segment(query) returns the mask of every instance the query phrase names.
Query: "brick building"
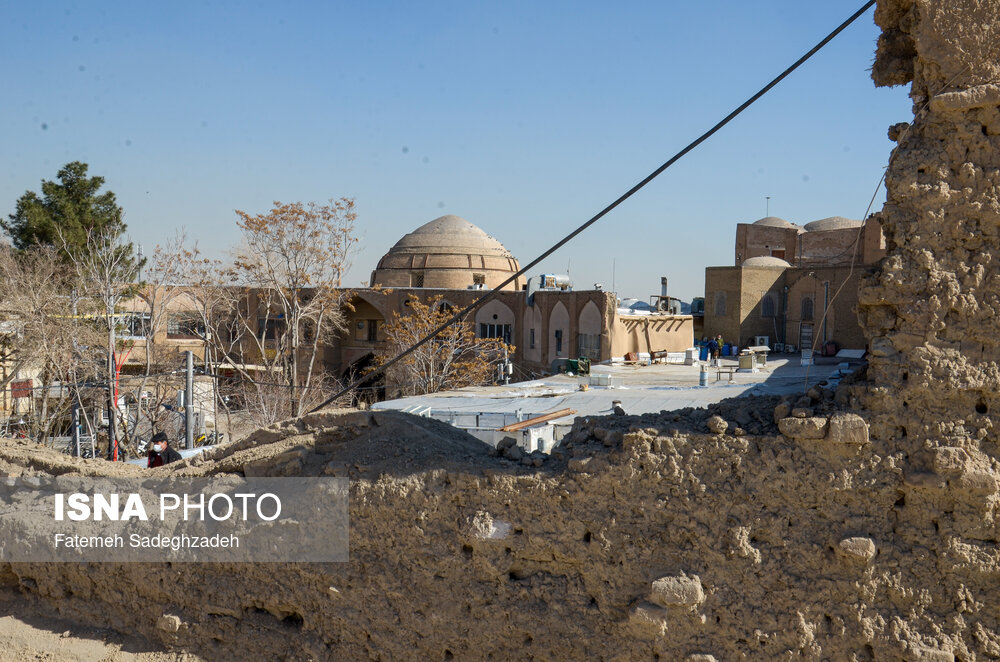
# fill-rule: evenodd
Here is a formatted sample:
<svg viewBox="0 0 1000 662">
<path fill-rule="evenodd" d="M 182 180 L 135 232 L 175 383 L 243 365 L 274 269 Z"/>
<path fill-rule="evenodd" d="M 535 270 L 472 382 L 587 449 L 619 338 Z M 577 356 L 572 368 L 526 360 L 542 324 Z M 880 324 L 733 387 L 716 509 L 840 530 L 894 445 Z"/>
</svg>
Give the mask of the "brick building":
<svg viewBox="0 0 1000 662">
<path fill-rule="evenodd" d="M 693 344 L 693 317 L 665 312 L 641 314 L 620 310 L 614 293 L 599 290 L 573 290 L 563 277 L 544 276 L 526 280 L 519 278 L 474 313 L 475 330 L 480 337 L 500 337 L 517 346 L 513 358 L 519 379 L 550 372 L 561 359 L 589 358 L 596 363 L 633 352 L 639 354 L 660 351 L 681 352 Z M 481 295 L 481 289 L 495 287 L 519 269 L 518 261 L 495 239 L 465 219 L 446 215 L 428 223 L 403 237 L 381 258 L 371 277 L 371 288 L 357 290 L 348 317 L 348 332 L 333 352 L 334 373 L 345 375 L 368 365 L 384 339 L 379 330 L 394 314 L 407 315 L 407 301 L 412 298 L 428 299 L 439 294 L 452 307 L 463 308 Z"/>
<path fill-rule="evenodd" d="M 707 336 L 722 335 L 725 341 L 744 346 L 756 344 L 759 337 L 766 337 L 768 344 L 821 350 L 830 342 L 841 348 L 865 348 L 865 339 L 857 319 L 857 289 L 860 276 L 875 265 L 885 254 L 885 242 L 877 218 L 873 216 L 864 222 L 840 217 L 821 219 L 801 226 L 776 217 L 766 217 L 753 223 L 736 225 L 735 266 L 706 268 L 704 332 Z"/>
</svg>

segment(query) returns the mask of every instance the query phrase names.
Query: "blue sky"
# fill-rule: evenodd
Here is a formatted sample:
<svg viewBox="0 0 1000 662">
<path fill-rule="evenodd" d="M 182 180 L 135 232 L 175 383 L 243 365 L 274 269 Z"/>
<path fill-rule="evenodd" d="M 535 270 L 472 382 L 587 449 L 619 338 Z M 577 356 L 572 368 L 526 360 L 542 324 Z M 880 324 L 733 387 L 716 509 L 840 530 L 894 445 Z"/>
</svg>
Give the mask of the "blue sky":
<svg viewBox="0 0 1000 662">
<path fill-rule="evenodd" d="M 660 2 L 344 2 L 8 3 L 0 27 L 0 65 L 4 90 L 0 104 L 0 214 L 12 213 L 17 198 L 73 160 L 85 160 L 124 206 L 130 236 L 149 249 L 183 227 L 205 252 L 221 255 L 238 240 L 233 209 L 266 212 L 272 202 L 354 197 L 358 206 L 360 246 L 348 284 L 364 282 L 380 256 L 403 234 L 442 214 L 460 215 L 494 235 L 525 264 L 626 190 L 744 100 L 858 8 L 862 2 Z M 759 103 L 533 272 L 569 272 L 579 288 L 599 282 L 627 297 L 659 293 L 659 276 L 669 276 L 671 294 L 686 299 L 703 294 L 704 267 L 732 264 L 736 224 L 764 216 L 767 195 L 771 214 L 802 223 L 833 215 L 862 218 L 889 156 L 888 126 L 912 117 L 906 89 L 876 89 L 868 76 L 878 33 L 870 11 Z"/>
</svg>

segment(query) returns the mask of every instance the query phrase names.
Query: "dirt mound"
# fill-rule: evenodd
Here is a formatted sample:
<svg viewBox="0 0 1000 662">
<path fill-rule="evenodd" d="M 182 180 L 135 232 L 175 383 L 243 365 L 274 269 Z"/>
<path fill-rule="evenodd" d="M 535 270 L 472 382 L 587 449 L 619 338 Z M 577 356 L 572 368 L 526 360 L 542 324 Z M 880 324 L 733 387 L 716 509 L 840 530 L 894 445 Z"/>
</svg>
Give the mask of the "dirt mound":
<svg viewBox="0 0 1000 662">
<path fill-rule="evenodd" d="M 90 476 L 128 476 L 143 475 L 145 468 L 125 463 L 111 463 L 101 459 L 85 459 L 72 457 L 47 447 L 23 439 L 0 438 L 0 475 L 13 477 L 77 475 Z"/>
<path fill-rule="evenodd" d="M 490 466 L 505 466 L 504 461 L 492 459 L 483 443 L 464 432 L 442 422 L 392 411 L 325 410 L 299 419 L 282 422 L 253 433 L 243 440 L 220 448 L 174 469 L 176 475 L 211 475 L 230 473 L 252 476 L 336 476 L 374 480 L 383 474 L 399 476 L 434 470 L 457 471 L 477 471 Z"/>
<path fill-rule="evenodd" d="M 31 604 L 18 594 L 5 590 L 0 592 L 0 651 L 5 662 L 91 662 L 97 660 L 104 662 L 201 662 L 202 658 L 182 652 L 169 652 L 138 638 L 126 636 L 113 630 L 89 627 L 53 617 L 50 609 Z"/>
</svg>

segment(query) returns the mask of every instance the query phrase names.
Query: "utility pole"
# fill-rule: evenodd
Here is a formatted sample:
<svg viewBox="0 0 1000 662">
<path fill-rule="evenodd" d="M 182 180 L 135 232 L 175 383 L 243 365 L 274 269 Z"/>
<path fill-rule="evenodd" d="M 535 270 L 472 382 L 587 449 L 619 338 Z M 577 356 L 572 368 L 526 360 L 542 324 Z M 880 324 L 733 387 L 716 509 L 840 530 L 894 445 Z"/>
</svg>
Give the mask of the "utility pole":
<svg viewBox="0 0 1000 662">
<path fill-rule="evenodd" d="M 81 457 L 80 438 L 79 415 L 79 404 L 74 403 L 71 413 L 72 417 L 72 441 L 76 457 Z"/>
<path fill-rule="evenodd" d="M 508 350 L 506 344 L 504 344 L 503 349 L 503 361 L 501 366 L 502 372 L 502 383 L 505 385 L 509 384 L 510 369 L 509 366 L 510 366 L 508 354 Z"/>
<path fill-rule="evenodd" d="M 117 370 L 115 351 L 115 335 L 114 302 L 109 289 L 107 300 L 108 340 L 108 434 L 109 443 L 108 459 L 112 461 L 119 461 L 116 418 L 117 406 L 117 378 L 116 380 Z"/>
<path fill-rule="evenodd" d="M 194 418 L 193 395 L 193 351 L 186 351 L 186 379 L 184 405 L 185 415 L 185 449 L 191 449 L 194 447 Z"/>
</svg>

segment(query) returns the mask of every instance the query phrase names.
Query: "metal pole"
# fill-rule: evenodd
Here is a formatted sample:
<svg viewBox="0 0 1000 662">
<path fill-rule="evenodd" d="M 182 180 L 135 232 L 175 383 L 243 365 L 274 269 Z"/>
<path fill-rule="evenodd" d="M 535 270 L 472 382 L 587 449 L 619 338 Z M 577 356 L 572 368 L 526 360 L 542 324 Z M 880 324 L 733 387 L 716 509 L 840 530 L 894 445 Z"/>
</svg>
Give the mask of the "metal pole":
<svg viewBox="0 0 1000 662">
<path fill-rule="evenodd" d="M 116 414 L 117 410 L 116 394 L 116 375 L 117 369 L 115 351 L 116 342 L 115 337 L 115 330 L 114 307 L 109 290 L 108 295 L 107 315 L 108 321 L 108 398 L 108 436 L 109 440 L 108 459 L 115 462 L 119 461 Z"/>
<path fill-rule="evenodd" d="M 509 380 L 508 365 L 509 363 L 507 346 L 504 344 L 503 351 L 502 374 L 502 383 L 505 385 L 509 384 Z"/>
<path fill-rule="evenodd" d="M 72 408 L 72 441 L 75 451 L 75 457 L 81 457 L 80 438 L 80 432 L 79 405 L 75 403 Z"/>
<path fill-rule="evenodd" d="M 191 449 L 194 447 L 194 417 L 193 394 L 193 353 L 190 351 L 186 351 L 186 380 L 184 406 L 185 414 L 185 449 Z"/>
<path fill-rule="evenodd" d="M 117 430 L 115 416 L 114 387 L 113 389 L 113 383 L 108 385 L 108 434 L 109 446 L 107 459 L 111 461 L 118 461 L 117 450 Z"/>
<path fill-rule="evenodd" d="M 828 339 L 827 334 L 827 321 L 829 302 L 829 281 L 824 282 L 824 307 L 823 326 L 822 331 L 824 347 Z"/>
</svg>

